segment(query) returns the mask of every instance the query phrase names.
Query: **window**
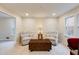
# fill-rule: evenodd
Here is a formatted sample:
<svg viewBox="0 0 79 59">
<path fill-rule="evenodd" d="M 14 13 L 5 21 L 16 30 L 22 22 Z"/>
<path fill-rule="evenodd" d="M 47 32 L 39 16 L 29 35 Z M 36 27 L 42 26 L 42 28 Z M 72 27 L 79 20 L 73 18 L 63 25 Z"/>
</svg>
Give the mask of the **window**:
<svg viewBox="0 0 79 59">
<path fill-rule="evenodd" d="M 77 16 L 77 35 L 79 38 L 79 13 Z"/>
<path fill-rule="evenodd" d="M 66 31 L 66 35 L 71 36 L 75 35 L 74 34 L 74 17 L 72 15 L 71 17 L 67 17 L 65 20 Z"/>
</svg>

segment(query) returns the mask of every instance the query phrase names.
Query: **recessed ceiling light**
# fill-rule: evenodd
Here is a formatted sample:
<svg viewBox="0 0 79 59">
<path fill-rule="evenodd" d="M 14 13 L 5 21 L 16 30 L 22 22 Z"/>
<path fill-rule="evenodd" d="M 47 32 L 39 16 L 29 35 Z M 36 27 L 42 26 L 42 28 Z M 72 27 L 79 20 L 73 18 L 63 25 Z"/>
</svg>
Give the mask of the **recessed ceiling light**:
<svg viewBox="0 0 79 59">
<path fill-rule="evenodd" d="M 56 13 L 52 13 L 52 16 L 56 16 Z"/>
<path fill-rule="evenodd" d="M 24 14 L 27 16 L 30 14 L 28 13 Z"/>
</svg>

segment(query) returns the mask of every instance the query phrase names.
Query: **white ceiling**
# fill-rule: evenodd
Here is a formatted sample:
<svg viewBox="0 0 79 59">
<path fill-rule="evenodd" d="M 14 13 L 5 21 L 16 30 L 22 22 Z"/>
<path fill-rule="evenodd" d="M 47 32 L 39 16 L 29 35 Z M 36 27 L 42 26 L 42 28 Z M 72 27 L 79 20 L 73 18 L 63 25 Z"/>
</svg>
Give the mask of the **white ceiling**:
<svg viewBox="0 0 79 59">
<path fill-rule="evenodd" d="M 26 12 L 30 14 L 29 15 L 28 17 L 53 17 L 52 14 L 52 13 L 56 13 L 57 15 L 54 17 L 58 17 L 71 10 L 77 6 L 79 5 L 79 4 L 75 3 L 34 3 L 36 4 L 32 3 L 14 3 L 16 4 L 12 3 L 7 4 L 9 3 L 4 4 L 6 3 L 2 4 L 0 4 L 12 12 L 22 17 L 27 17 L 25 14 Z"/>
</svg>

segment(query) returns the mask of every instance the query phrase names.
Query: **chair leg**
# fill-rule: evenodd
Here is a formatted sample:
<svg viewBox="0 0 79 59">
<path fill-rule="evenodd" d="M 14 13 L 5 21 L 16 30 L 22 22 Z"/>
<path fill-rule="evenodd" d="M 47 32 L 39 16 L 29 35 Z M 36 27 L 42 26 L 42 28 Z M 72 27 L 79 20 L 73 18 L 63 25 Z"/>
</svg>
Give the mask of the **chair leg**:
<svg viewBox="0 0 79 59">
<path fill-rule="evenodd" d="M 79 54 L 79 49 L 78 51 L 78 56 Z"/>
</svg>

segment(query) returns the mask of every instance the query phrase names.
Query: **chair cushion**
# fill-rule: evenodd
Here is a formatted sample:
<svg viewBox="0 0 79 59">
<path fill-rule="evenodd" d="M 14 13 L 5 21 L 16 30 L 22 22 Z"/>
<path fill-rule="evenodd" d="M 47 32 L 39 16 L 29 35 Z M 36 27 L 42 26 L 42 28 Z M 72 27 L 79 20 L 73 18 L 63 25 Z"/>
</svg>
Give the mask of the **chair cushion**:
<svg viewBox="0 0 79 59">
<path fill-rule="evenodd" d="M 78 49 L 79 42 L 79 38 L 69 38 L 68 41 L 68 46 L 73 49 Z"/>
</svg>

